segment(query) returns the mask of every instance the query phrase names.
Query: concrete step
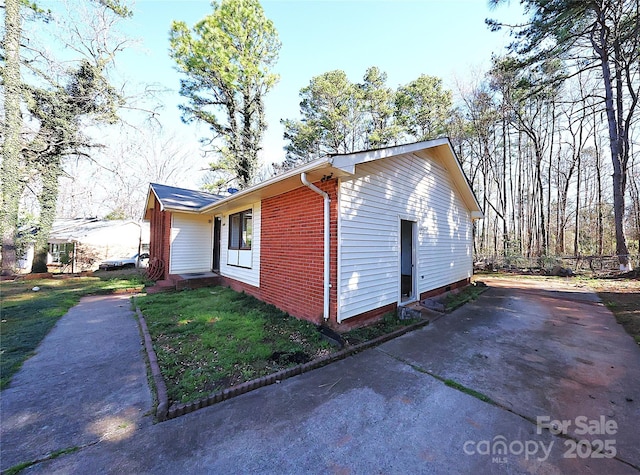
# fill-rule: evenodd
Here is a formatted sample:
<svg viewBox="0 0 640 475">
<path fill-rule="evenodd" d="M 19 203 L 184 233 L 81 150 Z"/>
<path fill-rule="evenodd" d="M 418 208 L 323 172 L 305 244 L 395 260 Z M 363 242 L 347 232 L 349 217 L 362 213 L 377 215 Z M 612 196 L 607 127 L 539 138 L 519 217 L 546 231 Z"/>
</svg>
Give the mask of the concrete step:
<svg viewBox="0 0 640 475">
<path fill-rule="evenodd" d="M 218 275 L 212 275 L 200 277 L 191 277 L 193 278 L 177 275 L 171 275 L 169 279 L 157 281 L 155 285 L 146 289 L 148 294 L 154 294 L 160 292 L 174 290 L 193 289 L 205 287 L 212 287 L 221 284 L 221 277 Z"/>
<path fill-rule="evenodd" d="M 172 290 L 176 290 L 176 283 L 172 280 L 160 280 L 155 283 L 153 287 L 147 287 L 146 290 L 147 294 L 153 294 Z"/>
<path fill-rule="evenodd" d="M 221 280 L 220 276 L 215 276 L 211 277 L 199 278 L 187 279 L 181 280 L 176 282 L 175 286 L 176 290 L 188 289 L 192 289 L 206 287 L 212 287 L 220 284 Z"/>
</svg>

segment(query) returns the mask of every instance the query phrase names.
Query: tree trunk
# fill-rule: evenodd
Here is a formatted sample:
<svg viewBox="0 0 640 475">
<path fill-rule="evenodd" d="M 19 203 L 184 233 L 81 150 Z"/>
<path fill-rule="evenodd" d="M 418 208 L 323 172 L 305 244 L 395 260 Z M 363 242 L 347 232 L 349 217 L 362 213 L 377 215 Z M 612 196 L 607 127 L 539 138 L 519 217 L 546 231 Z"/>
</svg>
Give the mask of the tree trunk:
<svg viewBox="0 0 640 475">
<path fill-rule="evenodd" d="M 510 134 L 507 134 L 506 137 L 505 146 L 509 154 L 509 181 L 511 201 L 511 236 L 518 240 L 517 224 L 516 217 L 516 199 L 514 193 L 514 175 L 511 156 L 511 141 Z M 510 248 L 511 250 L 515 249 L 512 242 Z"/>
<path fill-rule="evenodd" d="M 20 193 L 19 167 L 21 146 L 20 141 L 21 124 L 20 105 L 21 84 L 20 69 L 20 41 L 21 33 L 20 0 L 6 0 L 5 7 L 5 32 L 4 49 L 5 53 L 4 80 L 4 97 L 5 120 L 3 133 L 4 139 L 2 150 L 3 159 L 1 175 L 2 181 L 2 202 L 0 214 L 0 223 L 2 239 L 2 275 L 12 274 L 16 268 L 16 251 L 15 242 L 18 220 Z"/>
<path fill-rule="evenodd" d="M 552 99 L 551 104 L 551 111 L 552 119 L 550 136 L 551 134 L 549 153 L 548 152 L 549 160 L 547 190 L 547 215 L 546 219 L 547 229 L 547 239 L 545 248 L 550 250 L 551 233 L 549 228 L 551 227 L 551 209 L 552 165 L 554 146 L 554 132 L 556 129 L 555 100 Z"/>
<path fill-rule="evenodd" d="M 47 272 L 48 246 L 49 237 L 55 217 L 58 194 L 58 183 L 60 175 L 60 163 L 47 165 L 43 166 L 41 171 L 42 175 L 42 189 L 38 197 L 40 208 L 39 228 L 36 237 L 34 259 L 32 269 L 33 273 Z"/>
<path fill-rule="evenodd" d="M 579 239 L 580 225 L 579 221 L 580 213 L 580 204 L 581 182 L 581 158 L 580 151 L 578 151 L 577 164 L 577 171 L 576 178 L 577 176 L 576 207 L 575 223 L 574 246 L 574 256 L 578 257 L 579 251 Z"/>
<path fill-rule="evenodd" d="M 544 187 L 542 181 L 542 162 L 543 158 L 541 149 L 540 151 L 539 146 L 536 142 L 535 146 L 536 162 L 536 169 L 535 173 L 536 179 L 536 184 L 539 191 L 539 220 L 540 240 L 539 247 L 540 249 L 539 254 L 543 256 L 547 256 L 547 236 L 545 218 Z"/>
<path fill-rule="evenodd" d="M 503 192 L 502 196 L 503 212 L 503 227 L 502 231 L 503 235 L 503 254 L 506 254 L 510 246 L 509 242 L 508 219 L 508 207 L 507 176 L 507 155 L 506 142 L 507 144 L 506 135 L 507 137 L 506 129 L 506 125 L 503 121 L 502 127 L 503 154 L 502 155 L 502 188 Z"/>
<path fill-rule="evenodd" d="M 519 131 L 518 136 L 518 153 L 517 168 L 518 172 L 517 185 L 518 207 L 518 232 L 519 254 L 522 255 L 524 251 L 523 245 L 524 243 L 524 226 L 523 222 L 524 218 L 523 187 L 523 160 L 521 146 L 522 135 Z"/>
<path fill-rule="evenodd" d="M 611 157 L 613 165 L 613 190 L 616 249 L 621 271 L 631 271 L 631 267 L 624 229 L 626 170 L 627 161 L 622 146 L 624 124 L 617 120 L 614 102 L 612 77 L 607 48 L 607 41 L 606 20 L 601 17 L 600 39 L 602 47 L 591 41 L 600 57 L 605 93 L 605 104 L 608 126 Z M 621 71 L 616 70 L 616 79 L 618 95 L 618 104 L 621 108 L 621 98 L 622 88 Z M 622 119 L 622 111 L 618 109 L 618 114 Z"/>
<path fill-rule="evenodd" d="M 567 197 L 566 190 L 562 191 L 561 196 L 558 203 L 559 213 L 559 220 L 557 242 L 557 254 L 562 255 L 565 253 L 565 245 L 566 239 L 565 235 L 566 231 L 566 215 Z"/>
<path fill-rule="evenodd" d="M 582 156 L 583 142 L 584 124 L 586 117 L 584 98 L 585 94 L 581 86 L 581 94 L 583 98 L 582 105 L 582 116 L 579 124 L 578 139 L 577 144 L 574 148 L 574 162 L 577 166 L 576 176 L 577 174 L 576 209 L 575 223 L 574 246 L 574 256 L 578 257 L 580 251 L 579 247 L 580 241 L 580 202 L 582 171 Z M 585 183 L 585 190 L 587 185 Z M 586 202 L 586 195 L 585 197 L 585 204 Z"/>
<path fill-rule="evenodd" d="M 638 249 L 640 252 L 640 191 L 636 180 L 632 179 L 630 182 L 630 189 L 632 215 L 634 216 L 635 230 L 636 237 L 638 241 Z M 633 171 L 631 176 L 634 177 Z M 632 167 L 633 170 L 633 164 Z"/>
</svg>

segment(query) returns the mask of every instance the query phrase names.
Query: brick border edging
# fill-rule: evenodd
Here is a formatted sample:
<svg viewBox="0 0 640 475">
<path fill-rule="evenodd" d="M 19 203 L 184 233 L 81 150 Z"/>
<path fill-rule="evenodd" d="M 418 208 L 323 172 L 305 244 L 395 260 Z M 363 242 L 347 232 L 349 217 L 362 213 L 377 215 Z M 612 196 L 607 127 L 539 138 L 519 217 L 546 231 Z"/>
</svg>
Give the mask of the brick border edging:
<svg viewBox="0 0 640 475">
<path fill-rule="evenodd" d="M 145 345 L 158 397 L 158 406 L 156 412 L 156 416 L 159 422 L 175 418 L 232 398 L 248 392 L 324 366 L 362 351 L 373 347 L 430 324 L 430 320 L 426 320 L 412 324 L 376 338 L 294 367 L 289 368 L 219 391 L 199 400 L 168 407 L 168 397 L 165 383 L 162 377 L 146 323 L 140 309 L 136 307 L 137 312 L 144 337 Z"/>
<path fill-rule="evenodd" d="M 143 315 L 139 308 L 136 305 L 136 311 L 143 336 L 144 343 L 154 384 L 156 388 L 158 403 L 156 410 L 156 417 L 159 422 L 161 422 L 167 419 L 168 405 L 168 396 L 165 382 L 161 374 L 159 366 L 157 361 L 157 357 L 153 348 L 152 341 Z"/>
</svg>

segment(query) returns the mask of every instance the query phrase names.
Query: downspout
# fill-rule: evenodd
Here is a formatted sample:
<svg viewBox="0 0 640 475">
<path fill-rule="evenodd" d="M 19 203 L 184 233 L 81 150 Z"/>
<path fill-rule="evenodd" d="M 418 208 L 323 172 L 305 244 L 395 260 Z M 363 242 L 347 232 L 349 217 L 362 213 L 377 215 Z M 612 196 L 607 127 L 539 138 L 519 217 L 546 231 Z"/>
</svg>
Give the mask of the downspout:
<svg viewBox="0 0 640 475">
<path fill-rule="evenodd" d="M 302 183 L 307 187 L 324 198 L 324 294 L 323 292 L 324 302 L 323 315 L 325 322 L 329 319 L 330 307 L 330 222 L 330 203 L 331 201 L 328 194 L 309 182 L 307 179 L 306 173 L 302 172 L 300 176 Z"/>
</svg>

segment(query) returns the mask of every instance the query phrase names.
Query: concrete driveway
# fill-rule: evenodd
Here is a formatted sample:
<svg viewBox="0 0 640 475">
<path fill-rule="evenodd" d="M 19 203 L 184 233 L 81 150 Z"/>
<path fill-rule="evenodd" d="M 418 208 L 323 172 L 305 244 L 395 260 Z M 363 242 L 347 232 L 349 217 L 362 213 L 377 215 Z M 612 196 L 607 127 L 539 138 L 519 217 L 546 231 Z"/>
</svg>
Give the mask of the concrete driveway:
<svg viewBox="0 0 640 475">
<path fill-rule="evenodd" d="M 489 282 L 492 287 L 476 301 L 420 330 L 326 367 L 298 376 L 173 420 L 141 427 L 118 438 L 106 439 L 68 455 L 34 465 L 25 473 L 332 473 L 341 474 L 402 473 L 574 473 L 613 474 L 637 473 L 640 466 L 640 350 L 593 293 L 579 287 L 498 280 Z"/>
</svg>

